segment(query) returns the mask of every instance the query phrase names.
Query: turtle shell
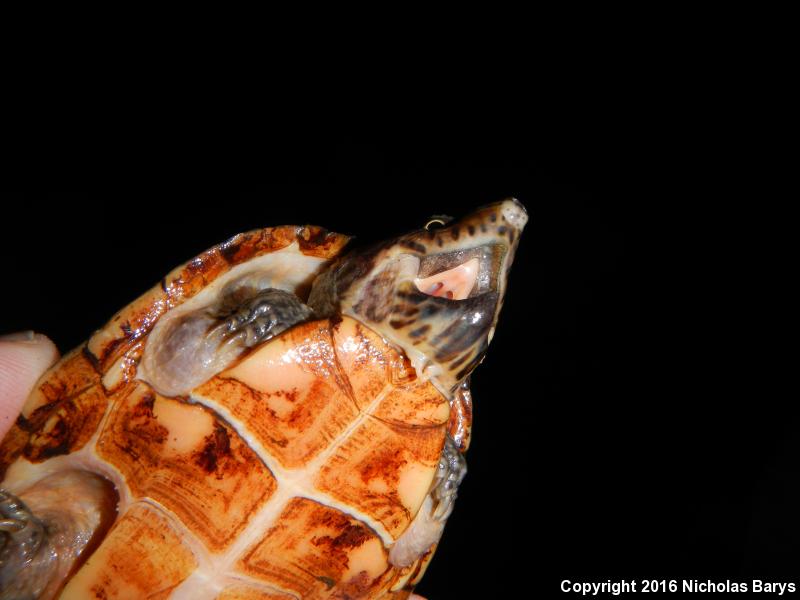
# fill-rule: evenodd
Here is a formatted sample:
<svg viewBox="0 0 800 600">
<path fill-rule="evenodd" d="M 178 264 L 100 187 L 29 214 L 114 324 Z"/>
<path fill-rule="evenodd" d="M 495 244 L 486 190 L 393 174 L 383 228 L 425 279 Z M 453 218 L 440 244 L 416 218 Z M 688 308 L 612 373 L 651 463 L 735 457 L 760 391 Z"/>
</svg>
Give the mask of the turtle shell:
<svg viewBox="0 0 800 600">
<path fill-rule="evenodd" d="M 38 381 L 18 420 L 0 446 L 1 487 L 19 496 L 51 474 L 73 470 L 93 471 L 114 484 L 118 498 L 112 524 L 89 546 L 74 572 L 47 593 L 65 598 L 210 598 L 225 599 L 406 598 L 422 574 L 436 546 L 404 565 L 390 560 L 391 548 L 414 520 L 432 486 L 448 432 L 465 448 L 470 421 L 468 396 L 460 395 L 456 411 L 430 382 L 419 380 L 406 357 L 367 327 L 351 317 L 306 321 L 259 345 L 186 394 L 169 396 L 149 384 L 139 371 L 144 350 L 156 325 L 206 290 L 222 285 L 257 262 L 294 290 L 303 290 L 348 241 L 347 237 L 314 227 L 280 227 L 244 233 L 206 252 L 170 273 L 163 281 L 117 314 L 84 344 L 66 355 Z"/>
</svg>

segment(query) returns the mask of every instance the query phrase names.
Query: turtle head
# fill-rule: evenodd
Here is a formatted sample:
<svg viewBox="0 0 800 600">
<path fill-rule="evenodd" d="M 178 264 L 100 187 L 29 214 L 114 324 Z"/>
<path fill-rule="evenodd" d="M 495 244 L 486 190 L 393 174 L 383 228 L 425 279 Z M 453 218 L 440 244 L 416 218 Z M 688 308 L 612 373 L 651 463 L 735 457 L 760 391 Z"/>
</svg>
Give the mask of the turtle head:
<svg viewBox="0 0 800 600">
<path fill-rule="evenodd" d="M 506 289 L 508 275 L 521 232 L 527 220 L 526 210 L 516 199 L 509 199 L 479 209 L 461 219 L 433 218 L 424 228 L 343 256 L 330 266 L 315 282 L 308 302 L 319 316 L 340 314 L 354 317 L 403 350 L 410 359 L 420 377 L 430 379 L 443 394 L 449 395 L 471 372 L 483 357 L 494 332 Z"/>
</svg>

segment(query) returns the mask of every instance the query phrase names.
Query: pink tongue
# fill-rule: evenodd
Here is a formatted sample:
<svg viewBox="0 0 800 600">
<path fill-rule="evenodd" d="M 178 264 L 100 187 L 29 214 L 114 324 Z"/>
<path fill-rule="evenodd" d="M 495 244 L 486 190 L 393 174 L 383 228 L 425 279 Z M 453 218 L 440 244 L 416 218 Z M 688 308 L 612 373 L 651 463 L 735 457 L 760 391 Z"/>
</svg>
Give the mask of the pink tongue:
<svg viewBox="0 0 800 600">
<path fill-rule="evenodd" d="M 448 270 L 423 279 L 415 278 L 415 284 L 420 291 L 431 296 L 442 297 L 457 300 L 462 300 L 468 297 L 474 286 L 478 275 L 479 262 L 477 258 L 473 258 L 458 266 Z"/>
</svg>

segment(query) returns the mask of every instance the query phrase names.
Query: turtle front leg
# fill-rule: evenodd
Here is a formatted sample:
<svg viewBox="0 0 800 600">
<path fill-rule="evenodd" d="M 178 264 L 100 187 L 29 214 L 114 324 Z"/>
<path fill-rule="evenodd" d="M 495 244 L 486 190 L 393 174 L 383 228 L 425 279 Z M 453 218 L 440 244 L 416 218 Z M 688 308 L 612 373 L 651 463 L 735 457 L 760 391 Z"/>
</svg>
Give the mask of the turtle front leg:
<svg viewBox="0 0 800 600">
<path fill-rule="evenodd" d="M 101 539 L 113 521 L 116 511 L 116 494 L 109 482 L 93 473 L 75 470 L 57 473 L 46 477 L 16 496 L 5 490 L 0 490 L 0 600 L 52 599 Z"/>
</svg>

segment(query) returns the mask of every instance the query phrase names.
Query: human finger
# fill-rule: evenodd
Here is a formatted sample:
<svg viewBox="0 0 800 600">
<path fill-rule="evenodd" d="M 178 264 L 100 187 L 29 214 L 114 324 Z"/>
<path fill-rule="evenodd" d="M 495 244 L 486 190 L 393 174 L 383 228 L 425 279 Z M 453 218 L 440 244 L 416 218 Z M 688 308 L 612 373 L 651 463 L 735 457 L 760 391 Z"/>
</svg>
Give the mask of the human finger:
<svg viewBox="0 0 800 600">
<path fill-rule="evenodd" d="M 0 440 L 14 422 L 21 408 L 40 376 L 59 359 L 59 352 L 51 340 L 43 335 L 30 331 L 0 336 Z"/>
</svg>

